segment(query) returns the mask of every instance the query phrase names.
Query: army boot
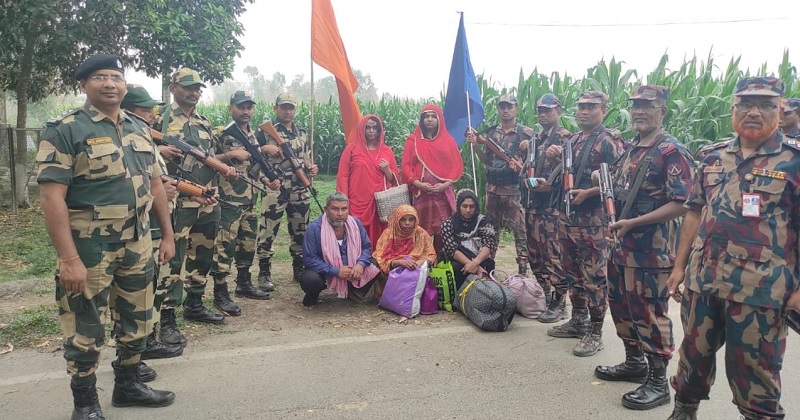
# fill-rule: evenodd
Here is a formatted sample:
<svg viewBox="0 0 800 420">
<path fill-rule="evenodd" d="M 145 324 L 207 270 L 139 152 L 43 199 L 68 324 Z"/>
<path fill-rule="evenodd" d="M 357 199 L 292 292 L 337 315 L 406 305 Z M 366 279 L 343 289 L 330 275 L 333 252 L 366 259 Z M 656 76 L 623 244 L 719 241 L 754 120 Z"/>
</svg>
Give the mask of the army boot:
<svg viewBox="0 0 800 420">
<path fill-rule="evenodd" d="M 604 348 L 602 337 L 603 320 L 598 321 L 592 320 L 590 327 L 573 350 L 573 354 L 580 357 L 592 356 Z"/>
<path fill-rule="evenodd" d="M 157 375 L 156 371 L 152 368 L 148 366 L 143 362 L 139 362 L 136 366 L 138 367 L 136 372 L 137 376 L 141 382 L 145 383 L 153 381 L 156 379 Z"/>
<path fill-rule="evenodd" d="M 214 296 L 213 303 L 215 307 L 227 315 L 232 316 L 241 316 L 241 308 L 234 302 L 230 298 L 228 286 L 224 279 L 218 285 L 215 280 L 214 291 Z"/>
<path fill-rule="evenodd" d="M 589 319 L 588 308 L 572 308 L 572 316 L 570 320 L 563 324 L 551 328 L 547 331 L 547 335 L 559 338 L 582 338 L 587 332 L 589 325 Z"/>
<path fill-rule="evenodd" d="M 142 406 L 145 407 L 162 407 L 170 405 L 174 402 L 175 396 L 173 392 L 167 391 L 155 390 L 144 384 L 139 380 L 136 374 L 137 365 L 120 366 L 118 360 L 112 363 L 115 376 L 115 383 L 112 398 L 112 406 L 117 407 Z"/>
<path fill-rule="evenodd" d="M 295 282 L 300 282 L 301 277 L 302 273 L 304 270 L 304 266 L 303 262 L 302 257 L 298 258 L 297 257 L 293 258 L 293 278 Z"/>
<path fill-rule="evenodd" d="M 269 260 L 263 259 L 259 261 L 258 287 L 259 290 L 269 293 L 275 290 L 275 286 L 271 279 L 271 264 Z"/>
<path fill-rule="evenodd" d="M 99 403 L 96 386 L 96 377 L 93 373 L 92 375 L 82 378 L 73 377 L 70 386 L 72 391 L 74 403 L 74 408 L 71 416 L 71 420 L 105 420 Z"/>
<path fill-rule="evenodd" d="M 179 344 L 173 345 L 158 342 L 155 337 L 155 333 L 153 332 L 147 337 L 145 350 L 141 354 L 141 360 L 168 358 L 176 357 L 181 355 L 183 351 L 183 346 Z"/>
<path fill-rule="evenodd" d="M 546 311 L 540 316 L 538 320 L 543 323 L 553 323 L 567 318 L 568 316 L 566 312 L 566 296 L 556 292 L 554 292 L 550 300 Z"/>
<path fill-rule="evenodd" d="M 186 346 L 187 342 L 186 337 L 178 330 L 174 309 L 161 309 L 161 318 L 159 332 L 161 342 L 168 345 L 175 345 Z"/>
<path fill-rule="evenodd" d="M 683 401 L 676 395 L 675 399 L 673 412 L 667 420 L 697 420 L 697 413 L 699 406 L 699 402 L 689 402 Z"/>
<path fill-rule="evenodd" d="M 627 408 L 634 410 L 649 410 L 662 405 L 670 403 L 670 392 L 666 376 L 667 360 L 654 355 L 649 354 L 647 357 L 649 368 L 648 376 L 646 382 L 633 391 L 624 394 L 622 398 L 622 405 Z"/>
<path fill-rule="evenodd" d="M 517 259 L 518 265 L 518 274 L 525 276 L 527 276 L 528 268 L 528 263 L 527 258 L 521 257 Z"/>
<path fill-rule="evenodd" d="M 204 306 L 202 300 L 202 295 L 188 291 L 184 301 L 184 310 L 183 312 L 185 320 L 219 325 L 221 324 L 225 324 L 225 318 L 223 315 L 215 313 Z"/>
<path fill-rule="evenodd" d="M 247 268 L 243 268 L 238 271 L 236 280 L 235 297 L 240 298 L 238 297 L 260 300 L 266 300 L 270 298 L 270 293 L 261 290 L 252 285 L 251 274 Z"/>
<path fill-rule="evenodd" d="M 607 381 L 623 381 L 644 384 L 648 376 L 648 365 L 641 347 L 626 341 L 624 344 L 626 356 L 624 362 L 613 366 L 597 366 L 594 373 L 597 378 Z"/>
</svg>

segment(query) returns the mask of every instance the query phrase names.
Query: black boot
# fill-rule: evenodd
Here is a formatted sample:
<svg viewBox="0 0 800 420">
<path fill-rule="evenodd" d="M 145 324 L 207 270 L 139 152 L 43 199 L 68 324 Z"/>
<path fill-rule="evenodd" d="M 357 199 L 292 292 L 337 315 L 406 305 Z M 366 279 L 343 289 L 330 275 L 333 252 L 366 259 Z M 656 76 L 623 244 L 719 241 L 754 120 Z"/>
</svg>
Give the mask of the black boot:
<svg viewBox="0 0 800 420">
<path fill-rule="evenodd" d="M 225 318 L 223 315 L 215 313 L 204 306 L 202 300 L 202 295 L 190 292 L 186 296 L 184 302 L 184 319 L 197 322 L 215 324 L 225 324 Z"/>
<path fill-rule="evenodd" d="M 295 282 L 300 282 L 301 277 L 304 270 L 304 266 L 302 258 L 293 258 L 293 278 Z"/>
<path fill-rule="evenodd" d="M 136 366 L 137 366 L 137 376 L 141 382 L 145 383 L 153 381 L 156 379 L 157 375 L 156 371 L 152 368 L 148 366 L 143 362 L 139 362 Z"/>
<path fill-rule="evenodd" d="M 622 398 L 622 405 L 627 408 L 634 410 L 649 410 L 662 405 L 670 403 L 670 393 L 666 375 L 667 360 L 654 355 L 648 354 L 647 358 L 649 367 L 649 374 L 646 382 L 635 390 L 624 394 Z"/>
<path fill-rule="evenodd" d="M 613 366 L 597 366 L 594 373 L 597 378 L 607 381 L 623 381 L 644 384 L 648 376 L 648 366 L 643 352 L 640 346 L 625 342 L 625 350 L 626 356 L 624 362 Z"/>
<path fill-rule="evenodd" d="M 223 282 L 223 283 L 214 285 L 214 296 L 213 303 L 216 308 L 230 316 L 241 316 L 241 308 L 236 303 L 231 300 L 228 288 L 227 283 Z"/>
<path fill-rule="evenodd" d="M 527 276 L 528 268 L 528 262 L 527 258 L 519 258 L 517 259 L 518 265 L 518 274 L 525 276 Z"/>
<path fill-rule="evenodd" d="M 251 274 L 248 269 L 243 268 L 238 271 L 236 281 L 235 296 L 240 297 L 259 300 L 266 300 L 270 298 L 270 292 L 263 291 L 253 286 L 251 279 Z"/>
<path fill-rule="evenodd" d="M 147 337 L 145 350 L 141 353 L 141 359 L 144 360 L 176 357 L 181 355 L 183 351 L 183 346 L 179 344 L 173 345 L 158 342 L 155 337 L 155 333 L 153 332 Z"/>
<path fill-rule="evenodd" d="M 77 379 L 73 378 L 70 385 L 72 391 L 74 403 L 74 408 L 72 413 L 71 420 L 105 420 L 99 403 L 96 386 L 96 376 L 93 374 L 89 377 Z"/>
<path fill-rule="evenodd" d="M 602 339 L 602 333 L 603 321 L 602 320 L 591 320 L 591 325 L 586 333 L 576 345 L 573 350 L 573 354 L 580 357 L 584 357 L 591 356 L 604 349 L 604 345 Z"/>
<path fill-rule="evenodd" d="M 264 292 L 270 293 L 275 290 L 275 286 L 271 279 L 271 264 L 269 260 L 263 259 L 259 261 L 259 272 L 257 280 L 258 284 L 258 289 Z"/>
<path fill-rule="evenodd" d="M 568 316 L 566 312 L 566 296 L 558 293 L 559 292 L 554 292 L 546 311 L 539 317 L 539 321 L 543 323 L 554 323 L 567 318 Z"/>
<path fill-rule="evenodd" d="M 185 347 L 187 343 L 185 336 L 180 332 L 177 326 L 174 309 L 162 309 L 160 314 L 161 318 L 159 332 L 161 342 L 168 345 L 177 345 Z"/>
<path fill-rule="evenodd" d="M 170 405 L 174 402 L 175 396 L 173 392 L 167 391 L 155 390 L 144 384 L 139 380 L 136 374 L 137 365 L 124 366 L 120 366 L 116 360 L 112 365 L 115 376 L 115 383 L 112 398 L 112 406 L 117 407 L 139 406 L 148 407 L 162 407 Z"/>
<path fill-rule="evenodd" d="M 547 332 L 548 335 L 559 338 L 582 338 L 587 332 L 589 325 L 589 319 L 588 308 L 572 308 L 572 316 L 570 320 L 563 324 L 550 328 Z"/>
<path fill-rule="evenodd" d="M 697 420 L 697 413 L 699 406 L 699 402 L 688 402 L 682 401 L 676 394 L 673 412 L 667 420 Z"/>
</svg>

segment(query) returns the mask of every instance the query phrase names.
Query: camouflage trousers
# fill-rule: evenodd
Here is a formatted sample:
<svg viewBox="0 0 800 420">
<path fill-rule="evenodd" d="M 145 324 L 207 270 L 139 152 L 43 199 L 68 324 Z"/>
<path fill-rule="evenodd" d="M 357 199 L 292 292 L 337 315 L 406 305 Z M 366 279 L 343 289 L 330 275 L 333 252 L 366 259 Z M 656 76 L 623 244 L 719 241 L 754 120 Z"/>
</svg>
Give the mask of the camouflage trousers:
<svg viewBox="0 0 800 420">
<path fill-rule="evenodd" d="M 220 205 L 197 207 L 185 207 L 180 204 L 185 202 L 179 199 L 178 204 L 173 213 L 173 221 L 175 240 L 175 257 L 169 262 L 169 276 L 159 278 L 157 289 L 165 289 L 166 297 L 161 309 L 173 308 L 180 303 L 180 291 L 173 288 L 180 288 L 182 270 L 186 269 L 183 282 L 188 293 L 203 294 L 213 259 L 214 247 L 220 216 Z M 178 299 L 173 301 L 177 294 Z"/>
<path fill-rule="evenodd" d="M 287 216 L 288 230 L 291 240 L 289 250 L 293 260 L 302 260 L 302 243 L 309 222 L 310 210 L 310 196 L 302 189 L 294 188 L 290 194 L 280 193 L 271 190 L 262 196 L 263 222 L 259 228 L 258 238 L 257 253 L 260 260 L 270 260 L 274 254 L 273 243 L 279 231 L 281 220 L 285 211 Z"/>
<path fill-rule="evenodd" d="M 555 288 L 557 292 L 563 295 L 567 294 L 568 289 L 564 271 L 561 264 L 561 250 L 559 244 L 560 231 L 558 210 L 552 209 L 527 211 L 526 221 L 528 259 L 533 273 L 546 292 L 551 286 Z"/>
<path fill-rule="evenodd" d="M 253 205 L 235 207 L 223 204 L 221 209 L 220 230 L 216 240 L 211 275 L 216 280 L 231 275 L 231 264 L 235 261 L 237 270 L 248 270 L 252 266 L 256 247 L 258 223 L 258 216 L 254 209 Z"/>
<path fill-rule="evenodd" d="M 514 236 L 517 260 L 528 261 L 528 252 L 525 217 L 525 211 L 521 204 L 521 195 L 499 195 L 486 191 L 486 213 L 492 220 L 496 230 L 498 242 L 504 219 L 508 221 L 511 225 L 512 231 Z"/>
<path fill-rule="evenodd" d="M 674 344 L 671 319 L 668 314 L 669 302 L 667 283 L 671 270 L 670 268 L 648 268 L 630 267 L 614 264 L 608 264 L 608 294 L 609 308 L 616 327 L 617 334 L 623 341 L 636 345 L 640 345 L 646 353 L 655 354 L 664 359 L 670 359 L 674 349 Z"/>
<path fill-rule="evenodd" d="M 592 319 L 604 318 L 607 308 L 607 270 L 608 248 L 604 228 L 600 226 L 571 226 L 562 224 L 563 230 L 559 238 L 561 246 L 561 262 L 569 288 L 570 299 L 574 308 L 588 308 Z"/>
<path fill-rule="evenodd" d="M 780 310 L 753 306 L 705 295 L 686 289 L 681 304 L 681 318 L 684 329 L 684 338 L 679 349 L 679 362 L 677 374 L 670 380 L 677 395 L 685 401 L 697 401 L 708 398 L 710 389 L 714 382 L 716 370 L 716 353 L 724 344 L 725 354 L 726 374 L 733 396 L 733 402 L 738 408 L 741 414 L 749 418 L 784 418 L 785 412 L 780 404 L 781 390 L 781 380 L 780 373 L 786 348 L 787 329 Z"/>
<path fill-rule="evenodd" d="M 105 328 L 110 311 L 114 327 L 113 334 L 116 338 L 117 352 L 122 365 L 131 365 L 139 362 L 141 353 L 145 347 L 145 339 L 152 329 L 153 278 L 154 262 L 152 258 L 152 241 L 149 234 L 136 241 L 113 243 L 101 243 L 88 239 L 74 239 L 80 257 L 87 269 L 86 287 L 83 293 L 68 293 L 57 281 L 55 295 L 59 310 L 59 317 L 64 338 L 64 357 L 67 362 L 67 373 L 73 376 L 86 377 L 94 373 L 98 366 L 100 350 L 105 345 L 106 333 Z"/>
</svg>

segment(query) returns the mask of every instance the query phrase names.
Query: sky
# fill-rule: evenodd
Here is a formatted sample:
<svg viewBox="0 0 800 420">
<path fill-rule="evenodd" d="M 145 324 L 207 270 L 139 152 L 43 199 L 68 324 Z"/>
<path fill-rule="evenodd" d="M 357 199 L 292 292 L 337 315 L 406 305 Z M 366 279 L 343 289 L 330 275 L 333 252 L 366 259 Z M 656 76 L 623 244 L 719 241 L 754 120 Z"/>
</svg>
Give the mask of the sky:
<svg viewBox="0 0 800 420">
<path fill-rule="evenodd" d="M 705 59 L 711 51 L 717 65 L 726 66 L 730 58 L 741 55 L 741 67 L 759 68 L 766 61 L 770 71 L 776 71 L 786 48 L 796 65 L 800 66 L 800 36 L 796 35 L 800 3 L 788 0 L 770 1 L 769 7 L 757 8 L 758 2 L 705 0 L 674 0 L 659 2 L 624 0 L 593 1 L 567 0 L 545 2 L 530 0 L 331 0 L 351 67 L 370 75 L 380 95 L 384 93 L 415 98 L 438 98 L 447 83 L 459 18 L 458 11 L 463 11 L 471 58 L 476 74 L 482 73 L 500 86 L 515 87 L 521 70 L 527 75 L 537 67 L 540 73 L 561 72 L 578 78 L 602 58 L 624 61 L 623 70 L 638 69 L 640 79 L 655 67 L 665 51 L 670 57 L 668 68 L 678 68 L 685 58 L 695 56 Z M 283 73 L 288 81 L 298 74 L 310 75 L 310 28 L 311 0 L 272 1 L 256 0 L 241 18 L 246 32 L 241 39 L 245 49 L 236 61 L 233 79 L 244 81 L 243 68 L 253 65 L 268 77 L 277 72 Z M 127 75 L 130 82 L 143 84 L 156 96 L 160 84 L 140 74 Z M 314 76 L 317 80 L 330 74 L 315 65 Z"/>
</svg>

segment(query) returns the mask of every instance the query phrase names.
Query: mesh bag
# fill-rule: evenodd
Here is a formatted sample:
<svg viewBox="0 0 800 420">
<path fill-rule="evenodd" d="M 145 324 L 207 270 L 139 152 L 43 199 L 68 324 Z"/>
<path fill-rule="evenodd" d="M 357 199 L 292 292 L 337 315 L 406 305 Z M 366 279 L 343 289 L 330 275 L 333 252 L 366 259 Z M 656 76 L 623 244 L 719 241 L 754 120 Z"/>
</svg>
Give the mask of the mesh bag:
<svg viewBox="0 0 800 420">
<path fill-rule="evenodd" d="M 410 205 L 409 190 L 407 184 L 400 184 L 395 174 L 397 186 L 390 188 L 386 188 L 386 182 L 384 177 L 384 190 L 374 193 L 378 216 L 381 221 L 385 223 L 388 221 L 388 216 L 399 206 L 403 204 Z"/>
<path fill-rule="evenodd" d="M 470 275 L 464 283 L 453 302 L 453 306 L 462 313 L 480 329 L 488 331 L 506 331 L 515 315 L 516 309 L 516 299 L 509 288 L 492 280 Z"/>
</svg>

